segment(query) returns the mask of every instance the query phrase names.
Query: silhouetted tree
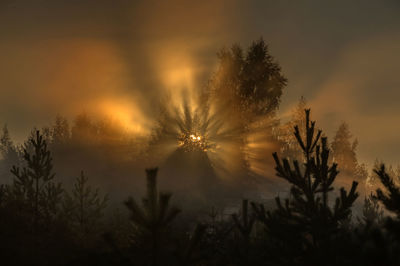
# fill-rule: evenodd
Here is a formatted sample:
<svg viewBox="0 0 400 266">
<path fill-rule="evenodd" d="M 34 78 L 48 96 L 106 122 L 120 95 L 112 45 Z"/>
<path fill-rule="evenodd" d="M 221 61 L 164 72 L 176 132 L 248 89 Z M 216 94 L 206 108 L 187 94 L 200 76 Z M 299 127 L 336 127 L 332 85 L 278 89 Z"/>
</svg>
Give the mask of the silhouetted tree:
<svg viewBox="0 0 400 266">
<path fill-rule="evenodd" d="M 381 182 L 380 181 L 379 176 L 377 175 L 375 170 L 380 168 L 384 163 L 380 160 L 379 159 L 375 159 L 374 164 L 372 169 L 372 173 L 369 177 L 369 178 L 368 182 L 370 186 L 374 187 L 374 189 L 380 187 L 381 189 L 384 188 Z M 400 165 L 397 165 L 397 166 L 385 164 L 385 172 L 391 177 L 393 177 L 393 181 L 395 185 L 400 185 Z"/>
<path fill-rule="evenodd" d="M 352 136 L 350 132 L 349 127 L 347 123 L 343 122 L 340 126 L 336 133 L 334 138 L 331 144 L 333 158 L 336 163 L 340 166 L 341 170 L 351 173 L 355 173 L 358 164 L 357 160 L 356 151 L 358 144 L 357 138 L 351 143 Z"/>
<path fill-rule="evenodd" d="M 241 236 L 245 239 L 246 242 L 249 241 L 250 235 L 252 231 L 255 220 L 255 216 L 249 213 L 248 206 L 248 200 L 244 200 L 243 199 L 242 204 L 241 214 L 232 214 L 232 218 L 234 222 L 236 229 L 240 232 Z"/>
<path fill-rule="evenodd" d="M 169 206 L 171 194 L 162 192 L 158 193 L 157 188 L 157 174 L 158 168 L 146 169 L 147 177 L 147 194 L 145 198 L 143 198 L 143 207 L 142 209 L 132 197 L 125 201 L 125 205 L 130 211 L 132 223 L 136 226 L 137 231 L 133 240 L 137 242 L 145 238 L 149 237 L 151 246 L 151 265 L 159 265 L 160 250 L 164 248 L 162 245 L 163 238 L 167 231 L 171 223 L 180 212 L 178 208 Z M 137 246 L 143 243 L 135 243 Z"/>
<path fill-rule="evenodd" d="M 93 143 L 96 139 L 96 129 L 94 124 L 92 120 L 86 113 L 82 113 L 75 118 L 74 123 L 71 129 L 71 137 L 74 142 L 81 145 L 86 144 Z"/>
<path fill-rule="evenodd" d="M 364 198 L 364 205 L 363 207 L 361 221 L 366 224 L 375 225 L 379 225 L 383 222 L 384 212 L 382 208 L 381 208 L 377 199 L 372 195 Z"/>
<path fill-rule="evenodd" d="M 70 139 L 71 135 L 69 124 L 67 119 L 66 118 L 61 116 L 62 115 L 57 115 L 55 119 L 55 121 L 51 128 L 51 132 L 52 138 L 53 143 L 57 145 L 64 144 Z"/>
<path fill-rule="evenodd" d="M 206 250 L 205 257 L 211 265 L 226 265 L 235 258 L 229 257 L 231 249 L 232 233 L 234 231 L 235 227 L 233 219 L 224 219 L 222 210 L 219 210 L 214 207 L 213 206 L 207 216 L 207 228 L 205 232 L 204 239 L 202 246 L 203 249 Z"/>
<path fill-rule="evenodd" d="M 233 244 L 231 248 L 234 253 L 234 258 L 238 263 L 240 265 L 251 265 L 252 256 L 250 255 L 251 251 L 251 236 L 253 229 L 254 224 L 256 219 L 254 214 L 250 212 L 249 207 L 248 200 L 244 199 L 246 200 L 242 200 L 242 207 L 239 214 L 236 213 L 232 214 L 232 217 L 236 231 L 240 235 L 233 242 Z"/>
<path fill-rule="evenodd" d="M 54 265 L 57 261 L 65 259 L 66 251 L 69 245 L 68 234 L 59 218 L 60 203 L 63 190 L 60 183 L 55 182 L 53 170 L 52 157 L 48 148 L 47 143 L 43 135 L 37 130 L 34 135 L 31 135 L 24 146 L 21 166 L 13 166 L 11 172 L 13 175 L 13 183 L 2 187 L 2 202 L 0 210 L 0 225 L 4 233 L 0 233 L 0 237 L 5 243 L 1 244 L 0 249 L 4 254 L 2 252 L 2 262 L 6 261 L 4 265 Z"/>
<path fill-rule="evenodd" d="M 385 207 L 389 211 L 396 215 L 394 218 L 388 217 L 385 222 L 385 225 L 388 230 L 393 233 L 397 240 L 400 241 L 400 187 L 396 185 L 393 179 L 387 172 L 383 163 L 380 167 L 374 170 L 382 184 L 384 188 L 377 188 L 375 198 L 379 200 Z"/>
<path fill-rule="evenodd" d="M 358 195 L 356 191 L 357 182 L 353 182 L 350 192 L 346 192 L 344 188 L 340 188 L 340 196 L 335 198 L 334 205 L 329 204 L 329 193 L 334 190 L 333 184 L 338 173 L 336 164 L 329 165 L 329 151 L 326 138 L 321 137 L 321 131 L 315 132 L 315 122 L 310 122 L 310 109 L 305 111 L 306 116 L 305 127 L 305 139 L 301 136 L 299 127 L 295 125 L 295 136 L 304 154 L 304 165 L 300 165 L 296 159 L 291 165 L 288 159 L 281 160 L 276 153 L 272 154 L 276 163 L 277 176 L 287 180 L 292 186 L 290 192 L 290 198 L 283 203 L 279 197 L 275 198 L 278 209 L 273 212 L 266 211 L 263 205 L 252 203 L 253 208 L 259 219 L 265 224 L 269 234 L 276 239 L 279 245 L 292 255 L 291 260 L 312 265 L 322 265 L 328 256 L 332 256 L 335 248 L 333 244 L 340 235 L 341 223 L 346 220 L 351 213 L 351 208 Z M 279 255 L 284 256 L 281 249 Z"/>
<path fill-rule="evenodd" d="M 94 189 L 88 185 L 88 179 L 84 174 L 82 170 L 80 175 L 76 180 L 73 189 L 71 193 L 65 192 L 65 195 L 63 203 L 63 211 L 72 230 L 78 237 L 81 243 L 85 245 L 95 236 L 94 234 L 98 232 L 100 224 L 100 220 L 104 214 L 104 210 L 107 204 L 108 196 L 100 196 L 99 189 Z"/>
<path fill-rule="evenodd" d="M 47 147 L 47 144 L 40 132 L 36 131 L 36 137 L 30 137 L 28 141 L 32 148 L 32 154 L 25 147 L 24 152 L 24 159 L 26 166 L 21 168 L 14 166 L 12 167 L 11 172 L 14 176 L 13 187 L 13 192 L 16 198 L 21 200 L 29 206 L 33 212 L 34 224 L 36 227 L 40 219 L 44 219 L 48 222 L 55 217 L 58 211 L 62 192 L 61 183 L 55 183 L 54 180 L 55 175 L 52 171 L 53 166 L 51 154 Z"/>
<path fill-rule="evenodd" d="M 13 143 L 11 139 L 7 125 L 8 124 L 4 125 L 2 129 L 2 133 L 0 137 L 0 139 L 1 149 L 2 153 L 7 153 L 9 149 L 13 148 Z"/>
<path fill-rule="evenodd" d="M 293 132 L 294 127 L 297 125 L 299 129 L 299 133 L 303 139 L 305 136 L 305 114 L 304 110 L 307 108 L 307 104 L 306 99 L 302 96 L 299 101 L 296 107 L 292 110 L 290 119 L 287 123 L 283 124 L 280 128 L 279 139 L 282 143 L 281 153 L 283 157 L 291 158 L 292 160 L 296 159 L 301 161 L 303 157 L 303 152 L 301 148 L 298 144 L 298 142 Z"/>
<path fill-rule="evenodd" d="M 350 181 L 355 180 L 359 183 L 359 192 L 365 196 L 368 194 L 365 192 L 368 176 L 368 171 L 365 165 L 358 162 L 357 155 L 357 149 L 358 143 L 357 139 L 352 140 L 353 137 L 350 131 L 347 123 L 343 122 L 339 127 L 331 144 L 332 154 L 333 161 L 339 165 L 339 170 L 341 171 L 341 175 L 338 180 L 340 185 L 346 184 Z"/>
<path fill-rule="evenodd" d="M 262 38 L 257 41 L 254 41 L 246 52 L 238 45 L 234 45 L 231 49 L 223 49 L 218 53 L 219 63 L 219 68 L 212 81 L 213 88 L 217 94 L 225 99 L 229 99 L 238 107 L 241 112 L 250 112 L 256 115 L 262 115 L 269 114 L 278 108 L 283 89 L 287 83 L 287 79 L 282 75 L 280 66 L 269 53 L 267 45 Z"/>
<path fill-rule="evenodd" d="M 358 259 L 353 259 L 358 261 L 363 265 L 399 265 L 400 261 L 400 255 L 399 257 L 400 247 L 400 188 L 396 185 L 383 164 L 375 168 L 374 172 L 382 183 L 382 187 L 377 189 L 375 194 L 369 198 L 370 202 L 364 206 L 363 217 L 365 223 L 361 223 L 358 228 L 355 228 L 353 239 L 354 247 L 357 247 L 360 252 Z M 389 211 L 393 212 L 396 216 L 383 218 L 383 211 L 379 208 L 378 200 Z"/>
<path fill-rule="evenodd" d="M 1 175 L 4 179 L 1 180 L 6 181 L 5 178 L 9 172 L 10 168 L 11 170 L 12 165 L 19 164 L 19 155 L 17 147 L 14 144 L 9 133 L 9 131 L 7 125 L 4 125 L 3 129 L 2 127 L 2 132 L 0 136 L 0 143 L 1 161 L 0 163 Z"/>
<path fill-rule="evenodd" d="M 400 187 L 396 186 L 393 179 L 387 172 L 384 163 L 378 168 L 373 171 L 376 173 L 387 192 L 385 192 L 379 188 L 376 191 L 376 198 L 384 204 L 385 208 L 392 212 L 396 214 L 397 218 L 400 218 Z"/>
</svg>

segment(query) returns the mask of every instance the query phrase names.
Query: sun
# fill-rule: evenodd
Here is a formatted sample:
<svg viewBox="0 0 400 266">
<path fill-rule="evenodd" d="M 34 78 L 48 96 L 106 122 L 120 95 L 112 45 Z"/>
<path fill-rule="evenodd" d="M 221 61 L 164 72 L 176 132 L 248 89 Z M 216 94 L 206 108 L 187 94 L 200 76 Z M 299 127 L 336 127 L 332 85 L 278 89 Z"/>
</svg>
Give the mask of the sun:
<svg viewBox="0 0 400 266">
<path fill-rule="evenodd" d="M 187 133 L 181 133 L 179 137 L 178 138 L 178 146 L 185 151 L 193 151 L 198 150 L 206 152 L 210 146 L 208 143 L 206 138 L 198 133 L 191 133 L 193 134 Z"/>
</svg>

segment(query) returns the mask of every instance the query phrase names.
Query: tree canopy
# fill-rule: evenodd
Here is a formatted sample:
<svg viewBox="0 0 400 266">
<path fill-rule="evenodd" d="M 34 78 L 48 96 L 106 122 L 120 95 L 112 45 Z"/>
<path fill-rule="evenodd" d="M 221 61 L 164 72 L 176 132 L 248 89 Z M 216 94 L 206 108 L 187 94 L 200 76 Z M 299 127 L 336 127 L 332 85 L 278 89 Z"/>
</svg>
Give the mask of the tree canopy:
<svg viewBox="0 0 400 266">
<path fill-rule="evenodd" d="M 234 45 L 229 49 L 222 49 L 218 54 L 219 65 L 217 70 L 211 83 L 215 93 L 224 99 L 228 99 L 235 104 L 238 109 L 242 112 L 249 112 L 254 115 L 263 115 L 270 114 L 278 109 L 283 90 L 287 84 L 287 80 L 282 73 L 281 67 L 269 52 L 268 46 L 262 38 L 253 42 L 246 52 L 240 45 Z"/>
</svg>

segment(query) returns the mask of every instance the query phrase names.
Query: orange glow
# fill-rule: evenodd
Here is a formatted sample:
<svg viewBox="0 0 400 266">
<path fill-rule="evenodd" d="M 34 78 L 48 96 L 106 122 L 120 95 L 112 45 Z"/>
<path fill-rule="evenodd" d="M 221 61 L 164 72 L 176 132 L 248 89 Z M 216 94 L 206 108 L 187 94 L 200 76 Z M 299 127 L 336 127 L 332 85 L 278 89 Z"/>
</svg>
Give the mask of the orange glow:
<svg viewBox="0 0 400 266">
<path fill-rule="evenodd" d="M 121 125 L 121 126 L 128 134 L 132 134 L 142 136 L 149 135 L 151 130 L 151 122 L 134 103 L 126 101 L 118 100 L 105 100 L 94 104 L 93 109 L 98 111 L 99 117 L 105 117 L 112 120 Z"/>
</svg>

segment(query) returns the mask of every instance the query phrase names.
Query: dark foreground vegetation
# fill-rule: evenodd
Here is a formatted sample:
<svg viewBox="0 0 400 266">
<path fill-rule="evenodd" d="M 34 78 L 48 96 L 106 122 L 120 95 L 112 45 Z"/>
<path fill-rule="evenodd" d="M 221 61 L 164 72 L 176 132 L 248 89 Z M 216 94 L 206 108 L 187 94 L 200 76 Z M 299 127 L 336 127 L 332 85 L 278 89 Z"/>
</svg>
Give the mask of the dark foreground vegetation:
<svg viewBox="0 0 400 266">
<path fill-rule="evenodd" d="M 283 159 L 274 152 L 276 176 L 285 180 L 292 186 L 288 199 L 277 197 L 275 207 L 271 209 L 258 202 L 250 202 L 244 199 L 238 211 L 227 217 L 210 208 L 210 214 L 200 219 L 185 219 L 185 210 L 174 206 L 172 194 L 159 192 L 157 188 L 157 169 L 147 169 L 147 191 L 144 198 L 130 197 L 110 214 L 105 215 L 108 198 L 90 186 L 84 172 L 80 174 L 71 190 L 66 191 L 53 173 L 52 156 L 43 137 L 39 131 L 32 135 L 23 153 L 23 166 L 15 166 L 10 169 L 14 177 L 12 184 L 2 185 L 0 191 L 0 265 L 400 265 L 400 189 L 382 164 L 375 171 L 383 186 L 365 199 L 362 217 L 352 217 L 352 206 L 359 195 L 357 191 L 358 183 L 354 181 L 348 189 L 341 188 L 338 192 L 334 185 L 338 172 L 337 165 L 329 160 L 330 154 L 326 139 L 309 118 L 310 110 L 306 110 L 304 129 L 294 126 L 294 136 L 303 154 L 303 161 Z M 122 213 L 124 209 L 128 211 L 129 218 Z"/>
</svg>

